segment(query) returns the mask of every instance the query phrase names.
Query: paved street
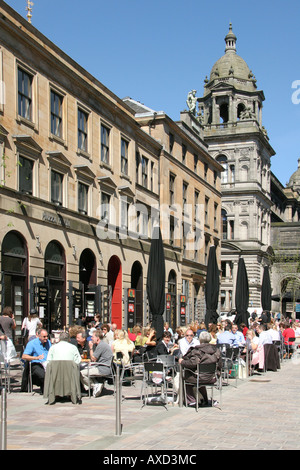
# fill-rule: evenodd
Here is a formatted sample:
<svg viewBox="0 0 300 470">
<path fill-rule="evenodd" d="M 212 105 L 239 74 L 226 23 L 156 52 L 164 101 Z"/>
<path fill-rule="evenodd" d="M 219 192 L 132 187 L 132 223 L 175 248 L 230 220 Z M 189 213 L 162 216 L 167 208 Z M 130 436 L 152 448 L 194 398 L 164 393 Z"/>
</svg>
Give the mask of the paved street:
<svg viewBox="0 0 300 470">
<path fill-rule="evenodd" d="M 169 405 L 167 410 L 162 406 L 149 405 L 142 408 L 139 399 L 140 383 L 135 387 L 123 387 L 123 395 L 127 397 L 122 403 L 122 435 L 117 437 L 115 433 L 115 407 L 112 386 L 107 388 L 104 395 L 98 398 L 83 398 L 81 405 L 73 405 L 70 401 L 60 402 L 50 406 L 45 404 L 46 400 L 39 394 L 18 393 L 17 383 L 13 381 L 13 393 L 7 395 L 7 450 L 84 450 L 131 451 L 135 450 L 166 451 L 226 450 L 251 449 L 255 450 L 300 449 L 300 359 L 285 361 L 280 371 L 268 373 L 262 376 L 254 376 L 252 380 L 239 380 L 236 389 L 234 379 L 228 387 L 223 387 L 223 403 L 222 410 L 215 408 L 200 408 L 198 414 L 194 409 Z"/>
</svg>

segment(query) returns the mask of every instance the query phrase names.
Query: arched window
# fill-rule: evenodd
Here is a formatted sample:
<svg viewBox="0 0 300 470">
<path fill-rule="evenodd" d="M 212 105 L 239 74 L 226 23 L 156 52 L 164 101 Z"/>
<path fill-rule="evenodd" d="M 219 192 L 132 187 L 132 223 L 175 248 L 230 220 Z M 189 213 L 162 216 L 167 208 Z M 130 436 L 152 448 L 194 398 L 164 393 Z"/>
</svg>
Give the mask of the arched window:
<svg viewBox="0 0 300 470">
<path fill-rule="evenodd" d="M 240 181 L 241 181 L 245 182 L 248 181 L 248 172 L 249 170 L 248 165 L 242 165 L 240 172 Z"/>
</svg>

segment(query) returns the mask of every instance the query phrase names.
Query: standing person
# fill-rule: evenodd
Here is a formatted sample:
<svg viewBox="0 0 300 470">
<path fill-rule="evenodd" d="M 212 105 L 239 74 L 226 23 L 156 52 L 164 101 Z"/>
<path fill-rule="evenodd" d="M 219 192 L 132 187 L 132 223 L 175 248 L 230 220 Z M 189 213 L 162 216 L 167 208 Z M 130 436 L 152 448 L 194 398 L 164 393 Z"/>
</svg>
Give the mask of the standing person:
<svg viewBox="0 0 300 470">
<path fill-rule="evenodd" d="M 32 337 L 36 338 L 36 332 L 38 328 L 42 328 L 42 323 L 39 318 L 34 308 L 30 312 L 29 316 L 24 318 L 22 325 L 22 330 L 25 329 L 29 330 L 28 331 L 27 340 L 26 342 L 33 338 Z"/>
<path fill-rule="evenodd" d="M 13 340 L 13 330 L 15 330 L 16 326 L 16 325 L 12 308 L 8 306 L 6 306 L 3 310 L 2 315 L 0 318 L 0 328 L 5 336 L 11 340 L 12 342 Z"/>
<path fill-rule="evenodd" d="M 39 333 L 37 338 L 29 342 L 26 347 L 22 356 L 23 360 L 31 362 L 32 382 L 41 387 L 41 393 L 43 393 L 44 388 L 45 370 L 48 353 L 51 347 L 51 343 L 48 337 L 48 332 L 44 329 L 40 329 Z"/>
</svg>

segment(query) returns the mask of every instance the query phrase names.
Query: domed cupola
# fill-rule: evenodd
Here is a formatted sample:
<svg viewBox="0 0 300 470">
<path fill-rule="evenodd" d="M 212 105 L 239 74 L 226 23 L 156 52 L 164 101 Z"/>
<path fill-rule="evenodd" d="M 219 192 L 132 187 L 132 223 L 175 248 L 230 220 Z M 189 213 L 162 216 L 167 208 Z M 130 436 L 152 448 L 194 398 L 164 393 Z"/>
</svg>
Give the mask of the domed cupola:
<svg viewBox="0 0 300 470">
<path fill-rule="evenodd" d="M 290 178 L 289 182 L 287 186 L 300 193 L 300 157 L 298 160 L 298 169 L 294 172 Z"/>
<path fill-rule="evenodd" d="M 228 82 L 234 83 L 236 87 L 242 90 L 253 92 L 256 88 L 256 80 L 252 72 L 245 61 L 236 52 L 236 44 L 237 38 L 232 29 L 232 24 L 230 23 L 228 34 L 225 37 L 225 53 L 213 66 L 211 70 L 209 82 L 204 86 L 208 89 L 206 91 L 218 82 L 226 80 Z"/>
</svg>

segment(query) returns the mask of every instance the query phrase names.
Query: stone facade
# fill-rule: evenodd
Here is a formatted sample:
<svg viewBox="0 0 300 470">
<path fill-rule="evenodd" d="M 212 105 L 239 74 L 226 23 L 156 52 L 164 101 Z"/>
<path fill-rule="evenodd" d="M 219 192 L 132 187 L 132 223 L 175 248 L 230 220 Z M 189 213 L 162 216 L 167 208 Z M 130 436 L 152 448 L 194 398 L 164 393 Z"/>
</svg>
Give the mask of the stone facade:
<svg viewBox="0 0 300 470">
<path fill-rule="evenodd" d="M 270 263 L 270 253 L 271 211 L 272 205 L 270 189 L 270 174 L 271 158 L 275 153 L 271 146 L 265 129 L 262 125 L 262 109 L 264 98 L 263 92 L 257 89 L 255 77 L 245 62 L 236 52 L 236 38 L 231 27 L 225 39 L 226 46 L 225 53 L 213 66 L 209 78 L 205 82 L 203 97 L 198 97 L 198 119 L 203 127 L 204 139 L 210 153 L 224 168 L 222 175 L 222 219 L 223 231 L 221 249 L 222 276 L 221 293 L 221 310 L 229 311 L 235 307 L 235 290 L 238 259 L 241 255 L 245 261 L 248 276 L 250 291 L 249 307 L 260 308 L 260 295 L 263 266 Z"/>
<path fill-rule="evenodd" d="M 17 323 L 16 338 L 18 343 L 22 320 L 33 307 L 37 309 L 46 327 L 53 330 L 73 323 L 79 314 L 100 312 L 103 321 L 117 322 L 118 328 L 132 326 L 132 321 L 146 324 L 150 321 L 145 289 L 153 219 L 162 218 L 161 206 L 170 206 L 170 175 L 174 176 L 174 203 L 168 221 L 172 236 L 164 231 L 166 266 L 166 293 L 172 292 L 172 328 L 180 323 L 180 294 L 186 294 L 187 307 L 185 321 L 204 316 L 204 287 L 208 247 L 213 243 L 219 246 L 221 229 L 220 165 L 207 153 L 207 147 L 194 131 L 190 121 L 175 123 L 164 114 L 154 123 L 141 123 L 132 107 L 109 90 L 4 3 L 1 7 L 0 32 L 0 75 L 5 85 L 5 99 L 0 108 L 0 146 L 2 161 L 0 168 L 1 262 L 1 307 L 11 303 L 15 311 Z M 181 235 L 184 221 L 181 214 L 184 198 L 193 209 L 185 225 L 190 229 L 185 233 L 195 235 L 198 216 L 195 212 L 195 192 L 199 193 L 199 207 L 208 199 L 206 227 L 200 232 L 198 248 L 187 243 L 188 239 Z M 136 316 L 129 318 L 127 307 L 127 291 L 130 287 L 136 289 Z M 182 161 L 182 143 L 186 146 L 186 163 Z M 194 169 L 194 154 L 200 156 Z M 171 151 L 170 138 L 175 140 Z M 179 228 L 179 237 L 174 231 Z"/>
</svg>

